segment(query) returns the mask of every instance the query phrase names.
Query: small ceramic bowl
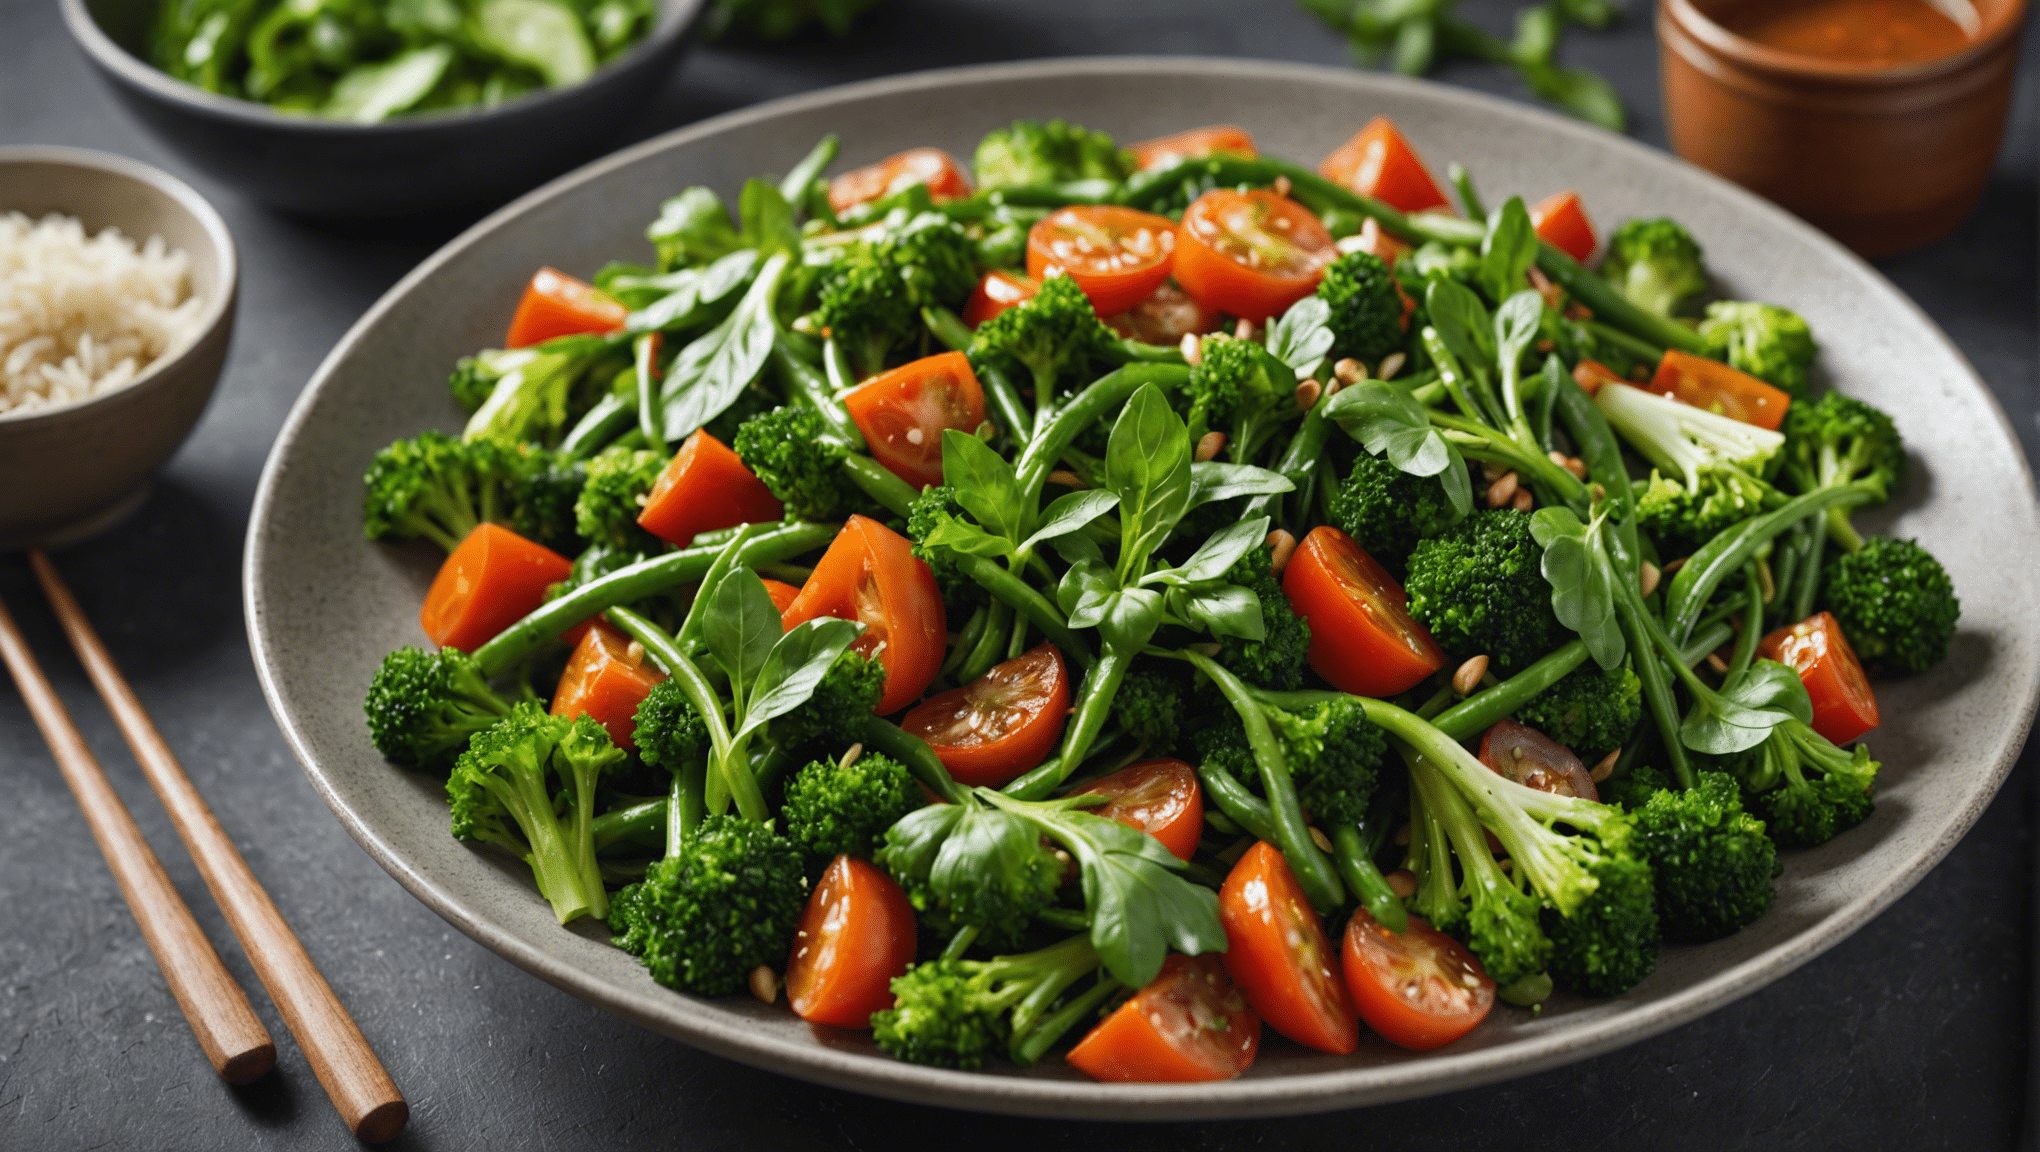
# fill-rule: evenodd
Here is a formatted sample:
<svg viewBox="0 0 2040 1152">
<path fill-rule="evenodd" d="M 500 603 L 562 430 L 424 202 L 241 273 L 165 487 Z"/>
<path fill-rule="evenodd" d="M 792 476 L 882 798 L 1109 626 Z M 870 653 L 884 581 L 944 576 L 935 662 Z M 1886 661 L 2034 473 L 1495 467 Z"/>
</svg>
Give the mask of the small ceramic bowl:
<svg viewBox="0 0 2040 1152">
<path fill-rule="evenodd" d="M 114 523 L 141 503 L 149 479 L 184 440 L 206 406 L 223 365 L 233 325 L 238 274 L 236 249 L 225 223 L 204 199 L 181 181 L 136 161 L 94 152 L 52 147 L 0 147 L 0 211 L 17 210 L 36 218 L 53 211 L 79 218 L 89 235 L 111 226 L 140 243 L 154 234 L 189 256 L 191 288 L 202 301 L 197 338 L 125 385 L 80 401 L 0 415 L 0 548 L 58 545 L 80 539 Z"/>
<path fill-rule="evenodd" d="M 704 0 L 658 0 L 656 21 L 645 39 L 576 86 L 532 93 L 494 107 L 418 114 L 365 125 L 283 114 L 262 104 L 221 96 L 170 77 L 146 62 L 149 34 L 161 0 L 59 0 L 67 26 L 98 72 L 129 111 L 193 164 L 268 206 L 299 216 L 330 220 L 387 218 L 467 208 L 489 208 L 607 150 L 615 135 L 667 75 Z"/>
<path fill-rule="evenodd" d="M 2027 0 L 1973 0 L 1980 22 L 1966 49 L 1926 64 L 1890 67 L 1786 53 L 1749 40 L 1726 29 L 1720 18 L 1744 5 L 1776 0 L 1658 0 L 1657 26 L 1665 107 L 1671 141 L 1679 154 L 1790 209 L 1866 257 L 1887 255 L 1916 247 L 1951 232 L 1975 206 L 1995 161 L 2007 118 Z"/>
</svg>

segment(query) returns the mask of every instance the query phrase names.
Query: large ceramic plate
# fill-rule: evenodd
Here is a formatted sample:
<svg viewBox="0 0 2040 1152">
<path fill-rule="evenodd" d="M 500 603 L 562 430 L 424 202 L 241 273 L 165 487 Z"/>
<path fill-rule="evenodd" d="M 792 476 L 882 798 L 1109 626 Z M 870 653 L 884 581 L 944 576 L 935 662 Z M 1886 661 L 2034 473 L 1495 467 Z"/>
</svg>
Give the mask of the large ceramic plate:
<svg viewBox="0 0 2040 1152">
<path fill-rule="evenodd" d="M 1976 820 L 2008 769 L 2031 721 L 2040 661 L 2040 621 L 2022 601 L 2040 550 L 2029 472 L 2001 411 L 1965 360 L 1925 316 L 1869 267 L 1805 225 L 1750 195 L 1655 151 L 1554 116 L 1440 86 L 1333 70 L 1210 60 L 1084 60 L 945 71 L 853 86 L 737 112 L 648 142 L 558 180 L 477 225 L 397 284 L 339 343 L 296 404 L 263 474 L 246 547 L 246 609 L 256 663 L 277 718 L 317 788 L 358 842 L 405 887 L 464 932 L 536 975 L 636 1023 L 722 1055 L 814 1081 L 921 1102 L 1017 1113 L 1165 1119 L 1303 1112 L 1398 1099 L 1525 1074 L 1614 1048 L 1688 1021 L 1782 975 L 1842 939 L 1912 886 Z M 1693 228 L 1727 292 L 1797 307 L 1821 337 L 1830 382 L 1895 412 L 1916 459 L 1903 492 L 1872 523 L 1919 538 L 1945 561 L 1963 598 L 1964 619 L 1951 656 L 1933 675 L 1879 686 L 1886 724 L 1873 741 L 1885 765 L 1875 817 L 1822 849 L 1789 854 L 1776 908 L 1754 928 L 1710 946 L 1666 949 L 1656 974 L 1624 996 L 1606 1000 L 1559 998 L 1539 1017 L 1503 1008 L 1469 1037 L 1438 1053 L 1409 1054 L 1370 1038 L 1351 1056 L 1325 1056 L 1273 1039 L 1245 1078 L 1217 1085 L 1110 1085 L 1087 1082 L 1053 1061 L 1030 1071 L 952 1072 L 891 1062 L 858 1033 L 815 1028 L 745 997 L 706 1001 L 663 990 L 594 927 L 562 930 L 519 869 L 452 841 L 438 782 L 391 768 L 371 749 L 359 701 L 383 654 L 422 639 L 416 620 L 431 558 L 364 543 L 358 523 L 359 478 L 372 453 L 395 437 L 460 426 L 443 381 L 457 356 L 498 342 L 524 279 L 545 263 L 587 276 L 608 259 L 648 259 L 643 230 L 664 196 L 702 182 L 733 198 L 744 177 L 787 169 L 825 131 L 841 132 L 845 165 L 930 143 L 967 157 L 980 133 L 1017 116 L 1069 118 L 1131 140 L 1216 121 L 1246 125 L 1267 152 L 1313 162 L 1376 113 L 1389 113 L 1433 164 L 1466 163 L 1490 200 L 1578 187 L 1604 226 L 1636 214 L 1672 213 Z"/>
</svg>

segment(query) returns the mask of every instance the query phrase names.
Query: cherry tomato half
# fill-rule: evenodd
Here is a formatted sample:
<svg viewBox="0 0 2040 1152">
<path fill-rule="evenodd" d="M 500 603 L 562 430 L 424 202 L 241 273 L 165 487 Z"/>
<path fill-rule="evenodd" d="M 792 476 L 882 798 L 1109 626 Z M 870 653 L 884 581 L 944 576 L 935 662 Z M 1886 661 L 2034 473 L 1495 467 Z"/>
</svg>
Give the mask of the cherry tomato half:
<svg viewBox="0 0 2040 1152">
<path fill-rule="evenodd" d="M 911 904 L 899 886 L 886 872 L 863 860 L 839 854 L 817 882 L 797 930 L 785 977 L 789 1002 L 795 1013 L 806 1021 L 849 1028 L 868 1028 L 871 1014 L 894 1006 L 889 982 L 905 973 L 915 956 L 916 926 Z"/>
<path fill-rule="evenodd" d="M 1666 351 L 1646 390 L 1747 423 L 1775 431 L 1780 427 L 1791 402 L 1790 394 L 1721 362 L 1672 349 Z"/>
<path fill-rule="evenodd" d="M 1598 802 L 1598 791 L 1589 772 L 1574 753 L 1535 729 L 1504 719 L 1491 726 L 1483 736 L 1479 754 L 1480 761 L 1494 772 L 1526 787 L 1555 794 L 1576 797 Z"/>
<path fill-rule="evenodd" d="M 927 564 L 913 554 L 911 543 L 882 524 L 861 515 L 851 515 L 800 591 L 782 614 L 782 627 L 788 631 L 806 621 L 826 616 L 860 621 L 867 626 L 852 647 L 867 658 L 879 660 L 886 670 L 883 693 L 875 711 L 883 716 L 900 710 L 920 696 L 939 670 L 947 639 L 944 609 L 935 579 Z"/>
<path fill-rule="evenodd" d="M 763 582 L 777 610 L 783 614 L 799 593 L 799 589 L 789 584 L 773 579 L 764 579 Z"/>
<path fill-rule="evenodd" d="M 1204 194 L 1185 211 L 1177 230 L 1175 279 L 1202 306 L 1258 322 L 1283 311 L 1316 288 L 1326 266 L 1338 258 L 1333 238 L 1306 207 L 1270 191 L 1217 189 Z"/>
<path fill-rule="evenodd" d="M 1344 936 L 1343 957 L 1345 980 L 1361 1018 L 1383 1038 L 1405 1049 L 1429 1050 L 1454 1041 L 1476 1027 L 1492 1009 L 1496 986 L 1465 947 L 1413 915 L 1402 934 L 1385 929 L 1363 908 L 1356 910 Z"/>
<path fill-rule="evenodd" d="M 1323 176 L 1364 196 L 1376 198 L 1405 213 L 1450 207 L 1447 196 L 1418 155 L 1387 116 L 1377 116 L 1324 160 L 1318 169 Z"/>
<path fill-rule="evenodd" d="M 855 205 L 887 196 L 917 183 L 926 185 L 932 200 L 941 201 L 971 196 L 973 189 L 963 167 L 945 152 L 932 148 L 915 148 L 898 153 L 879 162 L 841 174 L 830 182 L 828 196 L 832 209 L 840 213 Z"/>
<path fill-rule="evenodd" d="M 1220 314 L 1198 304 L 1171 279 L 1165 281 L 1145 298 L 1124 312 L 1105 318 L 1104 323 L 1120 335 L 1149 344 L 1175 346 L 1185 335 L 1210 333 L 1219 329 Z"/>
<path fill-rule="evenodd" d="M 966 324 L 974 328 L 1004 311 L 1033 297 L 1039 291 L 1039 282 L 1031 278 L 1003 270 L 994 270 L 984 274 L 965 307 L 962 318 Z"/>
<path fill-rule="evenodd" d="M 770 490 L 744 466 L 737 454 L 702 428 L 687 438 L 650 489 L 637 523 L 656 536 L 685 549 L 698 533 L 745 524 L 773 522 L 783 518 L 783 506 Z"/>
<path fill-rule="evenodd" d="M 901 727 L 925 740 L 957 781 L 969 786 L 999 787 L 1039 764 L 1059 742 L 1070 711 L 1070 687 L 1062 656 L 1053 645 L 1045 643 L 1016 658 L 1001 663 L 968 685 L 935 695 L 912 709 L 902 720 Z"/>
<path fill-rule="evenodd" d="M 494 523 L 484 522 L 471 532 L 445 560 L 430 587 L 421 610 L 421 627 L 435 644 L 471 652 L 543 603 L 547 586 L 567 579 L 571 572 L 571 561 Z"/>
<path fill-rule="evenodd" d="M 1156 979 L 1104 1019 L 1069 1052 L 1067 1061 L 1096 1080 L 1122 1082 L 1203 1082 L 1230 1079 L 1243 1073 L 1255 1061 L 1260 1035 L 1260 1021 L 1227 974 L 1217 954 L 1189 957 L 1178 954 L 1167 957 Z"/>
<path fill-rule="evenodd" d="M 950 352 L 920 359 L 878 375 L 844 395 L 843 404 L 866 439 L 874 459 L 916 488 L 942 484 L 942 432 L 949 428 L 973 433 L 985 418 L 984 395 L 965 353 Z"/>
<path fill-rule="evenodd" d="M 1027 264 L 1029 276 L 1039 280 L 1057 267 L 1072 277 L 1087 296 L 1100 316 L 1114 315 L 1135 305 L 1168 278 L 1176 242 L 1176 225 L 1169 218 L 1115 205 L 1077 205 L 1057 210 L 1036 223 L 1028 233 Z"/>
<path fill-rule="evenodd" d="M 1243 855 L 1228 875 L 1219 893 L 1219 916 L 1229 938 L 1224 965 L 1245 993 L 1249 1004 L 1268 1025 L 1292 1040 L 1323 1051 L 1346 1054 L 1356 1048 L 1358 1036 L 1356 1013 L 1347 988 L 1337 972 L 1337 959 L 1317 916 L 1279 849 L 1259 840 Z"/>
<path fill-rule="evenodd" d="M 588 283 L 549 267 L 542 267 L 533 275 L 524 292 L 507 333 L 505 346 L 509 348 L 525 347 L 562 335 L 610 331 L 623 327 L 629 311 L 619 301 Z"/>
<path fill-rule="evenodd" d="M 1835 618 L 1825 611 L 1798 623 L 1782 627 L 1766 636 L 1759 645 L 1759 655 L 1796 669 L 1813 703 L 1813 729 L 1831 742 L 1841 746 L 1878 726 L 1880 720 L 1879 708 L 1872 689 L 1858 659 Z"/>
<path fill-rule="evenodd" d="M 1258 155 L 1253 138 L 1245 129 L 1232 125 L 1216 125 L 1198 128 L 1128 145 L 1127 150 L 1132 153 L 1136 166 L 1142 170 L 1161 168 L 1180 161 L 1205 157 L 1218 152 L 1253 158 Z"/>
<path fill-rule="evenodd" d="M 1391 697 L 1412 687 L 1442 667 L 1446 657 L 1426 629 L 1409 615 L 1405 591 L 1356 543 L 1338 529 L 1325 524 L 1311 531 L 1297 549 L 1284 573 L 1283 587 L 1298 612 L 1310 623 L 1311 637 L 1307 658 L 1313 669 L 1340 690 L 1364 696 Z"/>
<path fill-rule="evenodd" d="M 1194 768 L 1180 760 L 1162 759 L 1138 763 L 1101 778 L 1075 790 L 1071 795 L 1102 794 L 1112 798 L 1107 804 L 1085 810 L 1151 834 L 1179 859 L 1189 860 L 1198 846 L 1204 817 L 1201 788 Z"/>
<path fill-rule="evenodd" d="M 1568 190 L 1547 198 L 1530 209 L 1530 214 L 1537 236 L 1583 264 L 1587 262 L 1598 246 L 1596 234 L 1585 213 L 1581 199 L 1576 191 Z"/>
<path fill-rule="evenodd" d="M 568 717 L 591 716 L 606 729 L 617 747 L 634 750 L 635 714 L 640 704 L 666 675 L 646 659 L 640 647 L 634 659 L 629 637 L 597 620 L 589 626 L 570 657 L 556 689 L 550 709 L 552 715 Z"/>
</svg>

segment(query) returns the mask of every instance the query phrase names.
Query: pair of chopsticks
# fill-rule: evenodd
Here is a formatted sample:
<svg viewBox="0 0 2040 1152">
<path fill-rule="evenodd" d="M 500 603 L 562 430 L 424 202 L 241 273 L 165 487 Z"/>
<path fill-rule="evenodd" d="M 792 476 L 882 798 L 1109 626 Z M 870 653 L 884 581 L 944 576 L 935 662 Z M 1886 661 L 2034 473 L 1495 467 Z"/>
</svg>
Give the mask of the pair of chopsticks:
<svg viewBox="0 0 2040 1152">
<path fill-rule="evenodd" d="M 408 1106 L 369 1045 L 198 793 L 48 559 L 39 551 L 29 553 L 34 571 L 79 658 L 109 709 L 264 986 L 343 1120 L 358 1139 L 373 1144 L 393 1138 L 408 1120 Z M 275 1064 L 275 1045 L 176 891 L 52 688 L 4 604 L 0 604 L 0 660 L 8 666 L 200 1046 L 222 1079 L 242 1085 L 262 1076 Z"/>
</svg>

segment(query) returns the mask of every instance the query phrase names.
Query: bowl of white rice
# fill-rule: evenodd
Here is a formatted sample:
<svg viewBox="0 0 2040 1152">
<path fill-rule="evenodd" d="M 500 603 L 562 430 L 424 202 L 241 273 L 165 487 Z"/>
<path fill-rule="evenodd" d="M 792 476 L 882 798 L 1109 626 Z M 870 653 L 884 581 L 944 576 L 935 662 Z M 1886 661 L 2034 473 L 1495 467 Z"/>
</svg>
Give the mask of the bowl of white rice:
<svg viewBox="0 0 2040 1152">
<path fill-rule="evenodd" d="M 100 153 L 52 147 L 0 147 L 0 548 L 64 544 L 106 527 L 141 503 L 149 479 L 182 443 L 208 402 L 222 366 L 232 328 L 238 265 L 231 237 L 217 213 L 189 186 L 147 165 Z"/>
</svg>

